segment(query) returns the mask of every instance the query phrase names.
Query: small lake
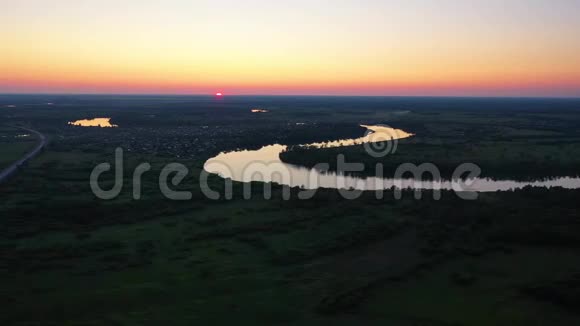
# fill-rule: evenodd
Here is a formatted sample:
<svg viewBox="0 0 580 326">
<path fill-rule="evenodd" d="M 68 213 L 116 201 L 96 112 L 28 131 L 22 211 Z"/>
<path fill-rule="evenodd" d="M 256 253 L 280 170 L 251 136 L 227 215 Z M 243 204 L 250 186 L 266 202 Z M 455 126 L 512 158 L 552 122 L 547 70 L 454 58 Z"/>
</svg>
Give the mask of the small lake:
<svg viewBox="0 0 580 326">
<path fill-rule="evenodd" d="M 110 123 L 111 118 L 96 118 L 92 119 L 87 119 L 79 120 L 67 123 L 70 125 L 86 127 L 91 127 L 112 128 L 117 127 L 119 126 Z"/>
<path fill-rule="evenodd" d="M 234 181 L 245 182 L 273 182 L 294 187 L 301 187 L 305 189 L 330 188 L 338 189 L 375 190 L 389 189 L 393 187 L 404 189 L 437 189 L 463 191 L 490 192 L 520 189 L 527 186 L 548 188 L 553 187 L 561 187 L 569 189 L 575 189 L 580 188 L 580 178 L 574 177 L 564 177 L 524 182 L 509 180 L 495 180 L 484 178 L 479 178 L 463 180 L 442 180 L 441 182 L 421 181 L 410 179 L 401 179 L 353 176 L 334 172 L 330 172 L 288 164 L 281 161 L 279 155 L 289 147 L 279 144 L 272 144 L 256 150 L 241 150 L 222 153 L 208 160 L 203 166 L 206 171 Z M 381 126 L 371 126 L 361 125 L 369 131 L 365 136 L 354 139 L 347 139 L 301 145 L 307 147 L 326 148 L 385 142 L 385 141 L 412 137 L 413 134 L 397 129 Z"/>
</svg>

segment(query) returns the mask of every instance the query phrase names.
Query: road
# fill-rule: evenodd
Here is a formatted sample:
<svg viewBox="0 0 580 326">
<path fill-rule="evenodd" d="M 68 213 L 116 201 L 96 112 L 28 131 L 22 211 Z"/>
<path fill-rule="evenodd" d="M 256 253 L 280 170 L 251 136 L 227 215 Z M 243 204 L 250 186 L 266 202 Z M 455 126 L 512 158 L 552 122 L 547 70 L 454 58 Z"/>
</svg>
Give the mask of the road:
<svg viewBox="0 0 580 326">
<path fill-rule="evenodd" d="M 0 172 L 0 183 L 4 182 L 11 176 L 17 172 L 21 166 L 34 157 L 39 154 L 46 144 L 47 141 L 45 136 L 41 133 L 35 130 L 30 129 L 22 127 L 11 126 L 32 133 L 38 136 L 39 140 L 40 140 L 33 150 L 24 155 L 24 156 L 5 169 Z"/>
</svg>

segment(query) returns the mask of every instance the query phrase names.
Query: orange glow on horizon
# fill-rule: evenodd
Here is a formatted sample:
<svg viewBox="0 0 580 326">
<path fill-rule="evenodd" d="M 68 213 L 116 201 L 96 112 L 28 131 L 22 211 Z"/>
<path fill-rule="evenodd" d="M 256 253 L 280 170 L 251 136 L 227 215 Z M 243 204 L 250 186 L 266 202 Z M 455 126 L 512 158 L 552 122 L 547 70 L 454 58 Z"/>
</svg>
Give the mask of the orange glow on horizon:
<svg viewBox="0 0 580 326">
<path fill-rule="evenodd" d="M 216 94 L 216 89 L 226 89 L 229 95 L 251 94 L 278 95 L 369 95 L 580 96 L 580 39 L 577 32 L 580 28 L 574 5 L 559 2 L 544 6 L 526 3 L 524 9 L 530 15 L 522 15 L 522 7 L 515 2 L 501 5 L 489 2 L 473 3 L 451 1 L 436 5 L 395 0 L 391 2 L 347 1 L 340 6 L 330 7 L 304 0 L 296 0 L 309 8 L 259 0 L 244 4 L 238 1 L 226 0 L 227 6 L 208 0 L 189 2 L 171 0 L 131 1 L 121 3 L 111 0 L 85 3 L 56 0 L 0 5 L 0 18 L 5 28 L 0 30 L 0 43 L 8 45 L 0 53 L 0 93 L 111 93 Z M 51 15 L 51 6 L 58 6 L 63 14 Z"/>
<path fill-rule="evenodd" d="M 454 81 L 446 80 L 396 82 L 382 81 L 368 82 L 340 81 L 330 82 L 318 81 L 289 81 L 276 84 L 255 82 L 237 83 L 231 83 L 227 85 L 230 95 L 352 95 L 393 96 L 397 95 L 406 96 L 420 95 L 425 96 L 438 96 L 442 95 L 457 96 L 510 96 L 515 95 L 530 96 L 568 96 L 577 94 L 580 89 L 580 82 L 575 78 L 550 79 L 535 79 L 529 78 L 511 79 L 505 78 L 494 80 L 458 80 Z M 45 93 L 89 93 L 136 94 L 213 94 L 217 97 L 224 97 L 223 92 L 212 92 L 216 85 L 210 83 L 206 84 L 185 81 L 181 82 L 168 81 L 163 83 L 153 80 L 92 80 L 88 78 L 76 80 L 55 80 L 50 82 L 40 79 L 29 80 L 25 79 L 5 79 L 0 76 L 0 91 L 19 93 L 30 93 L 38 90 Z"/>
</svg>

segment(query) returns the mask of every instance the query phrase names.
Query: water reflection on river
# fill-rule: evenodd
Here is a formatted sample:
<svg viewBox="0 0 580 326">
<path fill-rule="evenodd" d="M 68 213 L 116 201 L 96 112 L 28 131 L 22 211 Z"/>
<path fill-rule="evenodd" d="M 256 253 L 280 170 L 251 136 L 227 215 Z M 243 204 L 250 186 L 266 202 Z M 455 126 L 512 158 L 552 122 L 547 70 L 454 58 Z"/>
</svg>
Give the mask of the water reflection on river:
<svg viewBox="0 0 580 326">
<path fill-rule="evenodd" d="M 495 180 L 479 178 L 474 179 L 434 182 L 409 179 L 400 179 L 369 177 L 360 177 L 296 166 L 282 162 L 279 157 L 280 153 L 287 149 L 287 145 L 274 144 L 255 150 L 245 150 L 222 153 L 210 159 L 205 163 L 204 168 L 207 172 L 217 174 L 224 178 L 230 178 L 235 181 L 246 182 L 258 181 L 263 182 L 272 182 L 307 189 L 327 188 L 344 189 L 371 190 L 389 189 L 393 187 L 419 189 L 439 189 L 463 191 L 492 192 L 523 188 L 527 186 L 540 187 L 560 187 L 572 189 L 580 188 L 580 178 L 565 177 L 546 180 L 540 180 L 528 182 L 520 182 L 512 180 Z M 380 126 L 362 126 L 373 132 L 359 138 L 309 144 L 304 146 L 312 146 L 320 148 L 336 147 L 406 138 L 414 135 L 401 130 Z"/>
<path fill-rule="evenodd" d="M 366 143 L 376 143 L 385 141 L 402 139 L 414 136 L 414 134 L 408 133 L 402 130 L 384 126 L 375 126 L 361 125 L 361 127 L 366 128 L 368 131 L 365 136 L 353 139 L 345 139 L 326 142 L 313 143 L 301 146 L 309 147 L 326 148 L 358 145 Z"/>
</svg>

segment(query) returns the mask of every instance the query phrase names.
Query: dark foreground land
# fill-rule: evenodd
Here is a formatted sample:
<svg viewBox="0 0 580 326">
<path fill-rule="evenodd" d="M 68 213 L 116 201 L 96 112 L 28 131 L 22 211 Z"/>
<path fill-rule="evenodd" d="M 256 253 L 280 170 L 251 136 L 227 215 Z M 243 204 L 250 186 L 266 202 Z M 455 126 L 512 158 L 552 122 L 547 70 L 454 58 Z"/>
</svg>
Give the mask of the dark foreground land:
<svg viewBox="0 0 580 326">
<path fill-rule="evenodd" d="M 381 160 L 387 170 L 397 162 L 436 162 L 443 170 L 465 160 L 480 164 L 486 177 L 522 179 L 579 174 L 580 101 L 576 100 L 377 98 L 307 98 L 243 97 L 218 99 L 204 97 L 18 96 L 0 96 L 0 118 L 8 125 L 27 126 L 50 137 L 44 152 L 0 187 L 0 323 L 4 325 L 190 325 L 194 324 L 395 325 L 570 325 L 580 324 L 580 190 L 530 188 L 516 191 L 481 194 L 477 200 L 465 201 L 446 191 L 438 201 L 427 191 L 417 200 L 410 191 L 397 201 L 390 190 L 379 200 L 374 192 L 363 193 L 355 200 L 346 200 L 335 190 L 319 190 L 311 200 L 299 200 L 294 188 L 289 201 L 282 198 L 282 187 L 274 185 L 272 200 L 263 199 L 263 186 L 255 183 L 251 200 L 242 198 L 242 185 L 235 183 L 233 199 L 208 200 L 199 189 L 199 175 L 206 159 L 224 150 L 259 147 L 273 143 L 294 144 L 362 136 L 358 124 L 386 124 L 418 134 L 415 138 L 401 141 L 397 152 Z M 116 146 L 124 149 L 124 186 L 120 196 L 107 202 L 96 198 L 89 189 L 89 174 L 98 163 L 112 162 Z M 294 148 L 282 157 L 298 165 L 329 162 L 340 152 L 350 161 L 377 163 L 357 147 L 319 150 Z M 172 161 L 187 165 L 190 173 L 178 187 L 193 192 L 191 201 L 170 201 L 160 193 L 158 180 L 161 168 Z M 11 126 L 0 128 L 0 164 L 6 166 L 34 147 L 35 139 L 23 140 Z M 153 170 L 145 174 L 141 200 L 133 200 L 132 173 L 138 164 L 149 161 Z M 118 128 L 85 128 L 66 125 L 70 120 L 109 116 Z M 209 179 L 211 189 L 223 189 L 224 181 L 216 176 Z M 102 184 L 113 184 L 113 173 L 105 173 Z M 257 106 L 271 112 L 257 115 L 248 111 Z"/>
</svg>

